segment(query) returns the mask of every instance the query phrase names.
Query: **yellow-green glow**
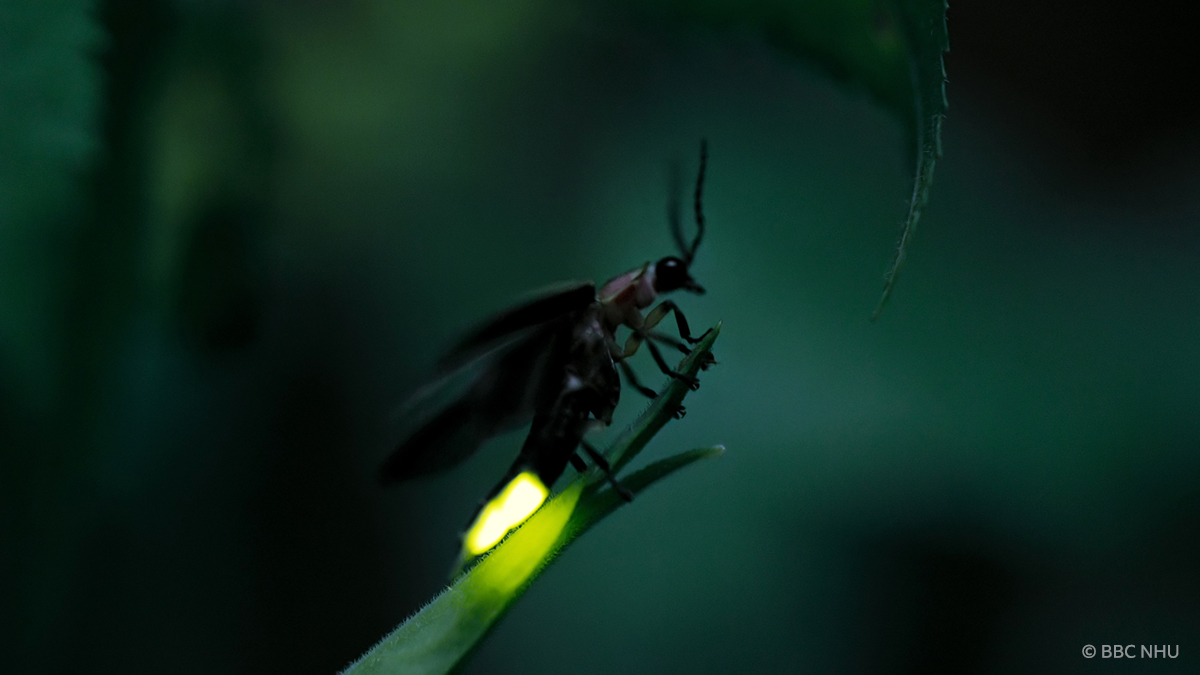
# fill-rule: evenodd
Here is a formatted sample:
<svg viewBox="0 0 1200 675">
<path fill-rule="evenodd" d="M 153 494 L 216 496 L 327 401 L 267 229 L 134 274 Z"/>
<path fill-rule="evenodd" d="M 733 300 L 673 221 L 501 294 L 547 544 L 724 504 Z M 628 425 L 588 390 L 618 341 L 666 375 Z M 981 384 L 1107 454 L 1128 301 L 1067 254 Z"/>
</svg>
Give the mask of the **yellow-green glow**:
<svg viewBox="0 0 1200 675">
<path fill-rule="evenodd" d="M 545 500 L 548 494 L 548 490 L 536 475 L 527 471 L 518 475 L 493 499 L 483 508 L 466 535 L 465 546 L 471 555 L 479 555 L 494 546 L 506 533 L 519 525 L 537 510 Z"/>
</svg>

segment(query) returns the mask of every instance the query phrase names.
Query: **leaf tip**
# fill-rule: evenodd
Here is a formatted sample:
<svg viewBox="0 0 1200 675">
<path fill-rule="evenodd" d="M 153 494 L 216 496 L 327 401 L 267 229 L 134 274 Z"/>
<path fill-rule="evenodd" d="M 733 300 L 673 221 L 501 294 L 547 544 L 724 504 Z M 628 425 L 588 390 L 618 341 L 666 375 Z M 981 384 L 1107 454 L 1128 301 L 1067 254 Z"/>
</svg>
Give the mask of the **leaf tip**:
<svg viewBox="0 0 1200 675">
<path fill-rule="evenodd" d="M 889 300 L 894 283 L 891 279 L 888 279 L 880 298 L 874 310 L 871 315 L 870 320 L 873 324 L 877 321 L 888 301 Z"/>
</svg>

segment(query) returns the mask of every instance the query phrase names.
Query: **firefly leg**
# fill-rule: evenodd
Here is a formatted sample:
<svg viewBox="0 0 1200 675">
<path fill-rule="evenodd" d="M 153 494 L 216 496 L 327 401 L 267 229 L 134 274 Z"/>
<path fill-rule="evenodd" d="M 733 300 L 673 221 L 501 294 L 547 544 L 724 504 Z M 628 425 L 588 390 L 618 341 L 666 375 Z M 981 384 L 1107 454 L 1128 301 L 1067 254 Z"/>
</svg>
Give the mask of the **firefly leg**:
<svg viewBox="0 0 1200 675">
<path fill-rule="evenodd" d="M 681 341 L 670 336 L 657 331 L 649 331 L 646 336 L 650 339 L 675 348 L 685 355 L 690 355 L 691 349 Z M 701 356 L 701 368 L 706 370 L 712 365 L 716 363 L 710 351 Z M 700 337 L 702 338 L 706 335 L 708 331 Z"/>
<path fill-rule="evenodd" d="M 654 340 L 677 349 L 682 353 L 686 355 L 690 354 L 691 350 L 686 344 L 679 340 L 663 333 L 655 331 L 649 331 L 647 334 L 650 339 Z"/>
<path fill-rule="evenodd" d="M 642 385 L 638 379 L 635 372 L 626 360 L 619 361 L 622 371 L 633 386 L 643 395 L 653 400 L 657 398 L 658 394 L 654 390 Z M 683 405 L 677 405 L 673 415 L 677 419 L 681 419 L 687 414 Z"/>
<path fill-rule="evenodd" d="M 627 502 L 632 501 L 634 495 L 627 489 L 619 483 L 611 471 L 611 467 L 605 458 L 593 447 L 586 440 L 581 440 L 581 445 L 588 456 L 592 459 L 593 463 L 605 473 L 607 479 L 611 484 L 614 490 Z"/>
<path fill-rule="evenodd" d="M 569 460 L 571 464 L 577 472 L 581 473 L 586 471 L 587 467 L 585 463 L 581 457 L 577 454 L 573 453 L 570 457 Z"/>
<path fill-rule="evenodd" d="M 650 336 L 643 327 L 633 328 L 633 332 L 627 339 L 624 350 L 618 357 L 622 361 L 634 355 L 642 344 L 646 344 L 653 358 L 664 374 L 684 382 L 693 390 L 698 389 L 699 383 L 697 378 L 675 371 L 667 365 L 660 351 L 653 341 L 646 339 Z"/>
<path fill-rule="evenodd" d="M 655 327 L 670 312 L 674 312 L 679 333 L 682 338 L 689 343 L 696 344 L 704 335 L 695 338 L 691 336 L 689 327 L 686 318 L 676 304 L 670 300 L 665 300 L 647 313 L 643 326 L 647 331 Z"/>
<path fill-rule="evenodd" d="M 622 372 L 631 385 L 647 398 L 653 399 L 657 397 L 658 393 L 654 390 L 641 384 L 632 368 L 626 360 L 621 360 L 619 363 Z"/>
<path fill-rule="evenodd" d="M 699 389 L 699 379 L 676 371 L 669 367 L 658 348 L 652 341 L 646 341 L 645 343 L 656 363 L 660 368 L 664 374 L 681 381 L 688 385 L 693 391 Z"/>
</svg>

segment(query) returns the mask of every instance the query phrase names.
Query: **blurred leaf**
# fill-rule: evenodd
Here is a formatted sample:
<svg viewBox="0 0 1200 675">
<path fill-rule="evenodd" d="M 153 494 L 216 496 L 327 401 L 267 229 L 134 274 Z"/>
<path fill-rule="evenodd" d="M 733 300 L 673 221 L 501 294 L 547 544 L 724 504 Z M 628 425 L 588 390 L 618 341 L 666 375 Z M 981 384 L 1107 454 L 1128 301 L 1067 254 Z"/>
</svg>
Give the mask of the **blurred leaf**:
<svg viewBox="0 0 1200 675">
<path fill-rule="evenodd" d="M 71 2 L 46 2 L 42 0 L 11 0 L 0 5 L 0 95 L 0 224 L 7 233 L 20 221 L 46 216 L 62 210 L 62 199 L 73 187 L 73 179 L 85 168 L 95 152 L 100 85 L 98 67 L 93 58 L 100 45 L 102 33 L 93 18 L 93 2 L 82 0 Z"/>
<path fill-rule="evenodd" d="M 58 315 L 63 293 L 63 259 L 59 250 L 82 210 L 81 177 L 96 154 L 101 88 L 100 73 L 94 58 L 102 43 L 102 33 L 94 19 L 94 3 L 87 0 L 48 2 L 41 0 L 11 0 L 0 4 L 0 239 L 0 378 L 20 381 L 22 398 L 48 401 L 54 364 Z"/>
<path fill-rule="evenodd" d="M 215 353 L 229 352 L 249 345 L 257 335 L 263 303 L 261 291 L 259 249 L 255 241 L 256 231 L 264 219 L 260 210 L 242 201 L 231 200 L 211 205 L 199 211 L 189 227 L 190 240 L 185 247 L 179 267 L 178 318 L 186 342 L 196 348 Z"/>
<path fill-rule="evenodd" d="M 601 470 L 594 468 L 580 475 L 451 585 L 348 668 L 345 674 L 381 673 L 430 674 L 450 672 L 459 666 L 471 653 L 547 565 L 576 538 L 626 502 L 610 486 Z M 641 416 L 605 452 L 614 471 L 632 460 L 671 418 L 690 389 L 674 378 Z M 698 460 L 720 454 L 724 448 L 716 447 L 684 452 L 652 464 L 620 481 L 635 495 L 679 469 Z M 695 376 L 706 363 L 721 324 L 707 333 L 680 365 L 679 371 Z"/>
<path fill-rule="evenodd" d="M 883 293 L 872 318 L 877 317 L 890 296 L 912 235 L 927 201 L 935 164 L 941 154 L 940 133 L 947 105 L 944 90 L 945 74 L 942 54 L 948 50 L 945 0 L 659 0 L 649 11 L 668 12 L 675 20 L 694 21 L 726 32 L 744 26 L 765 30 L 772 42 L 785 51 L 815 61 L 833 75 L 863 84 L 877 99 L 898 115 L 909 130 L 914 168 L 914 184 L 907 213 L 891 267 L 886 273 Z"/>
<path fill-rule="evenodd" d="M 176 327 L 190 348 L 209 353 L 225 353 L 248 346 L 256 337 L 263 301 L 263 271 L 269 267 L 264 239 L 270 222 L 274 149 L 278 124 L 266 102 L 269 96 L 263 82 L 260 25 L 252 10 L 239 4 L 223 4 L 183 10 L 159 82 L 148 99 L 148 121 L 145 127 L 145 162 L 146 224 L 140 249 L 146 299 Z"/>
</svg>

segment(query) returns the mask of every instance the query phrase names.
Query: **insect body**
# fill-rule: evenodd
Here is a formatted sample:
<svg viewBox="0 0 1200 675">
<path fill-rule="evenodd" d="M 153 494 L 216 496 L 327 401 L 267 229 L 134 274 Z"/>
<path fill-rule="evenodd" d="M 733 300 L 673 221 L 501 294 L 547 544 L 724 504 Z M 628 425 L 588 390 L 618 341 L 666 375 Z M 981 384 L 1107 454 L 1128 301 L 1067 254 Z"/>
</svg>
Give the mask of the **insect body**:
<svg viewBox="0 0 1200 675">
<path fill-rule="evenodd" d="M 569 462 L 580 472 L 587 466 L 576 453 L 581 446 L 624 498 L 631 498 L 612 475 L 606 461 L 583 439 L 590 427 L 609 424 L 621 394 L 621 372 L 641 394 L 654 398 L 657 393 L 641 384 L 627 361 L 645 343 L 661 371 L 696 388 L 696 379 L 669 368 L 656 343 L 662 343 L 688 353 L 687 343 L 697 342 L 678 306 L 666 299 L 642 315 L 664 293 L 680 289 L 704 293 L 688 271 L 705 229 L 700 202 L 707 154 L 702 143 L 700 167 L 695 190 L 696 238 L 686 244 L 673 201 L 670 225 L 681 254 L 643 265 L 611 279 L 598 289 L 591 282 L 577 283 L 509 310 L 482 326 L 449 352 L 439 363 L 439 379 L 415 396 L 421 398 L 457 374 L 472 371 L 466 391 L 437 414 L 426 417 L 381 466 L 381 481 L 391 483 L 445 469 L 473 453 L 486 438 L 532 421 L 530 431 L 514 464 L 485 500 L 467 532 L 464 544 L 471 555 L 481 554 L 536 510 Z M 672 311 L 682 342 L 652 330 Z M 615 333 L 623 325 L 633 331 L 622 348 Z"/>
</svg>

